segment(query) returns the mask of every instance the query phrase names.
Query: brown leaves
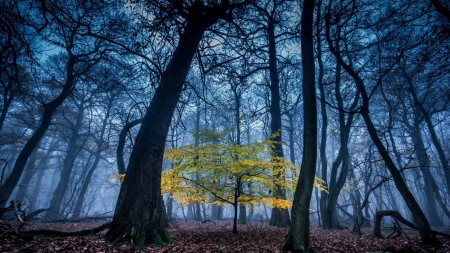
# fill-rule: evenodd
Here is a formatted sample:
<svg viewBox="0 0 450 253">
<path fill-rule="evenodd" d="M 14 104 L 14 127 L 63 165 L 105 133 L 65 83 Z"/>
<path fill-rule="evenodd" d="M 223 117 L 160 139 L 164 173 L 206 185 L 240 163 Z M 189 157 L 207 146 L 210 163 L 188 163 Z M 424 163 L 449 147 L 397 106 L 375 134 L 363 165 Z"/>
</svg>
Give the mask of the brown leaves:
<svg viewBox="0 0 450 253">
<path fill-rule="evenodd" d="M 116 253 L 129 252 L 153 252 L 157 253 L 170 252 L 202 252 L 206 253 L 225 252 L 281 252 L 279 249 L 289 229 L 273 227 L 259 223 L 252 223 L 248 225 L 239 225 L 239 234 L 232 234 L 232 221 L 223 221 L 213 223 L 204 223 L 201 228 L 198 222 L 177 222 L 176 227 L 168 228 L 170 235 L 179 243 L 167 245 L 166 247 L 150 246 L 143 248 L 138 248 L 130 244 L 114 246 L 104 241 L 103 237 L 106 231 L 95 235 L 64 237 L 60 236 L 36 236 L 32 238 L 22 238 L 10 235 L 0 239 L 0 252 L 79 252 L 83 253 L 100 252 L 112 252 Z M 382 239 L 372 237 L 369 229 L 363 230 L 362 237 L 348 230 L 324 230 L 313 226 L 311 230 L 311 245 L 319 252 L 387 252 L 395 250 L 395 252 L 441 252 L 450 253 L 450 240 L 439 236 L 439 238 L 443 243 L 443 247 L 428 247 L 421 245 L 420 239 L 417 234 L 409 234 L 409 239 L 403 236 L 396 239 Z M 27 229 L 48 228 L 60 229 L 73 231 L 97 226 L 101 223 L 27 223 Z"/>
</svg>

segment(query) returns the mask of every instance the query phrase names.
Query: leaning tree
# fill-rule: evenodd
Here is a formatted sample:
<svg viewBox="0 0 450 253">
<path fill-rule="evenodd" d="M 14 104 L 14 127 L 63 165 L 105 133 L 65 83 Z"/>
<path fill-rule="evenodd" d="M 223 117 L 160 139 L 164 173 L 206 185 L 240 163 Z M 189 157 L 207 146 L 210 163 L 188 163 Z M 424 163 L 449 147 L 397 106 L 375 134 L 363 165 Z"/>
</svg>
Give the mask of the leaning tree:
<svg viewBox="0 0 450 253">
<path fill-rule="evenodd" d="M 215 1 L 159 1 L 147 0 L 144 5 L 148 14 L 154 18 L 145 26 L 154 29 L 159 29 L 163 27 L 178 27 L 179 36 L 174 51 L 161 76 L 159 85 L 145 114 L 130 157 L 126 175 L 120 191 L 112 224 L 106 236 L 108 241 L 117 243 L 123 241 L 131 241 L 139 245 L 151 243 L 163 244 L 172 240 L 163 226 L 161 187 L 161 177 L 163 156 L 166 140 L 174 111 L 179 100 L 192 60 L 205 31 L 215 24 L 220 20 L 232 21 L 234 9 L 247 5 L 247 1 L 234 1 L 224 0 L 219 2 Z M 168 43 L 173 42 L 172 38 Z"/>
</svg>

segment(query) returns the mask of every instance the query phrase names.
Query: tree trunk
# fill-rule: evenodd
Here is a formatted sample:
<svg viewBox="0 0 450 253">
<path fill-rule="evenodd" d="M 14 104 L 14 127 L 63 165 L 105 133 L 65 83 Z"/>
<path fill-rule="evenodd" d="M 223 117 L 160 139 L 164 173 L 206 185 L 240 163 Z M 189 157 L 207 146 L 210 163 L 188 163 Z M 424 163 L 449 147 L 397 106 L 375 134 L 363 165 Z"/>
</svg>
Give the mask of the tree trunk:
<svg viewBox="0 0 450 253">
<path fill-rule="evenodd" d="M 328 172 L 328 163 L 326 155 L 327 138 L 328 118 L 326 108 L 326 99 L 324 85 L 323 83 L 324 69 L 322 58 L 321 36 L 320 35 L 316 37 L 317 43 L 317 57 L 319 69 L 318 84 L 320 95 L 320 104 L 322 124 L 321 129 L 320 153 L 321 171 L 321 179 L 327 182 Z M 320 213 L 322 221 L 322 228 L 331 228 L 331 221 L 328 217 L 327 208 L 327 199 L 328 195 L 325 191 L 321 191 L 320 196 Z M 322 1 L 319 0 L 317 6 L 317 16 L 320 17 L 321 15 L 321 5 Z M 316 30 L 319 31 L 320 29 L 320 18 L 316 18 Z"/>
<path fill-rule="evenodd" d="M 325 16 L 326 24 L 326 35 L 329 47 L 331 52 L 351 77 L 353 78 L 361 93 L 362 99 L 362 105 L 360 111 L 366 125 L 369 135 L 377 148 L 379 153 L 385 162 L 386 166 L 390 172 L 397 188 L 408 206 L 417 224 L 421 238 L 424 244 L 429 245 L 437 245 L 441 244 L 434 234 L 430 233 L 431 228 L 423 212 L 405 183 L 404 179 L 391 158 L 389 153 L 381 140 L 377 135 L 377 131 L 371 119 L 369 112 L 369 97 L 365 88 L 364 82 L 358 74 L 348 65 L 344 61 L 339 53 L 334 49 L 330 35 L 330 21 L 331 17 L 329 13 Z"/>
<path fill-rule="evenodd" d="M 299 178 L 294 196 L 292 211 L 292 223 L 288 234 L 282 247 L 283 250 L 292 250 L 292 252 L 307 252 L 310 248 L 310 236 L 309 231 L 310 225 L 309 210 L 313 187 L 315 175 L 317 155 L 317 113 L 315 83 L 315 69 L 313 43 L 313 29 L 314 0 L 305 0 L 303 6 L 301 25 L 301 43 L 303 76 L 303 96 L 304 106 L 303 110 L 304 116 L 304 128 L 303 151 L 301 169 Z"/>
<path fill-rule="evenodd" d="M 138 245 L 144 245 L 150 243 L 161 244 L 172 241 L 163 225 L 163 217 L 161 207 L 161 177 L 163 157 L 166 141 L 173 114 L 181 94 L 182 89 L 194 55 L 204 32 L 208 27 L 215 23 L 222 13 L 209 12 L 205 13 L 188 14 L 187 22 L 174 53 L 161 77 L 161 81 L 145 114 L 130 157 L 126 175 L 120 191 L 113 220 L 110 229 L 106 235 L 108 241 L 115 243 L 131 241 Z"/>
<path fill-rule="evenodd" d="M 0 131 L 2 130 L 6 116 L 9 110 L 11 104 L 16 95 L 14 89 L 13 85 L 14 86 L 12 78 L 11 78 L 8 83 L 10 84 L 6 87 L 4 87 L 4 88 L 8 89 L 4 91 L 3 96 L 3 105 L 1 110 L 0 119 Z M 15 84 L 18 85 L 20 84 Z M 8 95 L 9 92 L 9 97 Z"/>
<path fill-rule="evenodd" d="M 283 158 L 282 135 L 281 131 L 282 127 L 281 119 L 280 98 L 279 81 L 277 65 L 276 45 L 275 36 L 275 27 L 274 20 L 270 20 L 267 30 L 268 34 L 269 52 L 270 89 L 271 95 L 270 107 L 271 125 L 271 134 L 277 134 L 273 139 L 276 143 L 274 148 L 272 148 L 274 157 L 271 159 Z M 290 224 L 290 219 L 288 209 L 273 208 L 271 217 L 268 225 L 283 227 L 288 227 Z M 276 198 L 286 199 L 286 190 L 275 182 L 275 190 L 273 194 Z M 274 181 L 284 180 L 285 174 L 284 172 L 280 172 L 274 175 Z"/>
<path fill-rule="evenodd" d="M 126 141 L 126 136 L 129 130 L 135 126 L 142 123 L 142 118 L 126 123 L 125 125 L 122 129 L 119 136 L 119 139 L 116 152 L 117 162 L 118 173 L 121 174 L 125 174 L 126 172 L 125 164 L 124 159 L 124 148 Z"/>
</svg>

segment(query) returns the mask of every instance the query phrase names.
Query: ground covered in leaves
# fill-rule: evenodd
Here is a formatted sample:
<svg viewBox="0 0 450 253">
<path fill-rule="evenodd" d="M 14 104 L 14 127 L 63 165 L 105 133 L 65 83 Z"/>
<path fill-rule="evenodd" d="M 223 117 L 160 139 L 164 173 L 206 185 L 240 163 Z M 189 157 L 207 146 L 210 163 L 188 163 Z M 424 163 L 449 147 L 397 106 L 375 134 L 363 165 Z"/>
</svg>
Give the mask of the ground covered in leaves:
<svg viewBox="0 0 450 253">
<path fill-rule="evenodd" d="M 239 234 L 231 234 L 232 223 L 224 221 L 218 222 L 209 222 L 201 225 L 197 222 L 177 222 L 169 229 L 169 233 L 179 243 L 168 245 L 164 247 L 151 246 L 144 248 L 138 248 L 130 244 L 113 246 L 104 241 L 103 237 L 106 231 L 94 235 L 70 237 L 54 236 L 35 236 L 31 238 L 25 239 L 10 235 L 3 235 L 0 239 L 0 252 L 118 252 L 242 252 L 282 252 L 278 249 L 287 233 L 287 229 L 272 227 L 264 223 L 251 223 L 247 225 L 239 225 Z M 450 253 L 450 239 L 439 237 L 443 244 L 440 248 L 421 246 L 418 234 L 403 235 L 396 239 L 382 239 L 371 237 L 371 230 L 363 230 L 362 237 L 349 230 L 325 230 L 315 227 L 311 227 L 311 244 L 319 252 L 441 252 Z M 23 229 L 49 228 L 73 231 L 100 225 L 102 223 L 46 223 L 30 222 Z"/>
</svg>

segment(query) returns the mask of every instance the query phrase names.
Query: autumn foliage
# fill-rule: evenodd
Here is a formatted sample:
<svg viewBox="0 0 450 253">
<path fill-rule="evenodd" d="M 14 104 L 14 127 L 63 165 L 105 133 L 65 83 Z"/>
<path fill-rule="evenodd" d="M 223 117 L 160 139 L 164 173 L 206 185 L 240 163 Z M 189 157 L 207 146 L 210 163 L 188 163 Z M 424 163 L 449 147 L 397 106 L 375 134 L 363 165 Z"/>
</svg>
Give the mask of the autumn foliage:
<svg viewBox="0 0 450 253">
<path fill-rule="evenodd" d="M 169 149 L 164 156 L 177 166 L 163 172 L 162 179 L 162 193 L 172 193 L 171 196 L 177 200 L 180 205 L 189 205 L 194 203 L 213 204 L 220 205 L 233 204 L 236 192 L 239 192 L 238 201 L 242 204 L 264 204 L 276 208 L 289 208 L 292 204 L 291 200 L 275 198 L 272 194 L 276 184 L 283 186 L 292 193 L 296 183 L 299 167 L 281 158 L 272 159 L 270 147 L 274 145 L 274 141 L 266 140 L 264 141 L 238 145 L 216 144 L 208 144 L 200 146 L 189 145 L 176 149 Z M 280 171 L 287 176 L 282 180 L 272 177 Z M 321 180 L 316 178 L 316 187 L 326 190 Z"/>
</svg>

